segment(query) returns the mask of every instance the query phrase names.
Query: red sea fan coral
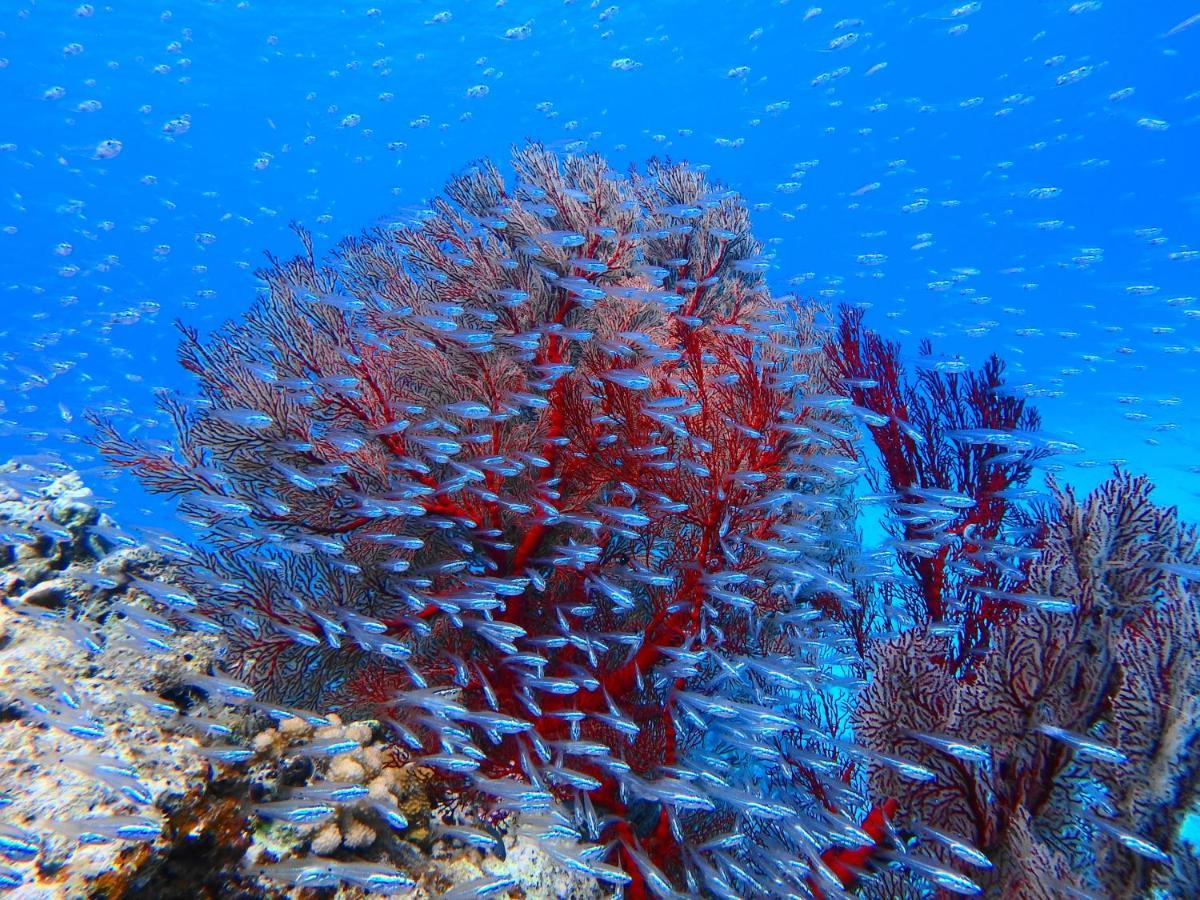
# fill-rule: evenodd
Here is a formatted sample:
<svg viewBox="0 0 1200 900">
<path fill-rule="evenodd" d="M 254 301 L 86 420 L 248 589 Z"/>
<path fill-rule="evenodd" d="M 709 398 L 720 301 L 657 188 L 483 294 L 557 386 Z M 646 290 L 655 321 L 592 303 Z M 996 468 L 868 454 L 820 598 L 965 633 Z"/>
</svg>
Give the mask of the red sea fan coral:
<svg viewBox="0 0 1200 900">
<path fill-rule="evenodd" d="M 957 631 L 948 662 L 960 675 L 968 669 L 972 656 L 986 649 L 990 627 L 1010 614 L 1019 603 L 1006 594 L 1023 579 L 1023 567 L 1031 556 L 1032 531 L 1025 526 L 1020 503 L 1035 463 L 1066 445 L 1039 436 L 1040 415 L 1021 398 L 1005 390 L 1003 362 L 993 355 L 976 371 L 956 360 L 936 362 L 926 342 L 912 377 L 901 362 L 901 346 L 864 327 L 862 310 L 846 308 L 826 349 L 844 387 L 860 409 L 876 450 L 866 475 L 889 511 L 883 520 L 903 579 L 888 591 L 887 602 L 908 621 Z M 862 648 L 873 629 L 888 630 L 894 623 L 870 622 L 859 614 L 851 624 Z"/>
<path fill-rule="evenodd" d="M 564 863 L 628 887 L 631 897 L 685 890 L 724 896 L 806 895 L 818 887 L 840 892 L 839 861 L 881 835 L 881 821 L 865 833 L 841 812 L 864 803 L 834 771 L 839 748 L 821 711 L 844 701 L 855 659 L 822 609 L 853 598 L 828 565 L 849 537 L 845 484 L 857 474 L 828 380 L 813 310 L 770 300 L 743 204 L 689 167 L 652 162 L 645 173 L 617 178 L 598 156 L 558 158 L 534 145 L 516 152 L 514 186 L 485 162 L 452 181 L 419 223 L 344 242 L 329 263 L 318 263 L 305 234 L 306 255 L 263 272 L 268 290 L 249 315 L 206 339 L 186 328 L 180 358 L 200 383 L 199 399 L 162 398 L 179 432 L 174 448 L 142 446 L 99 421 L 98 446 L 153 491 L 169 493 L 204 535 L 180 573 L 187 595 L 163 599 L 179 620 L 226 635 L 229 667 L 270 701 L 363 709 L 391 726 L 398 748 L 540 825 L 544 846 Z M 596 842 L 596 853 L 555 841 L 564 835 Z"/>
</svg>

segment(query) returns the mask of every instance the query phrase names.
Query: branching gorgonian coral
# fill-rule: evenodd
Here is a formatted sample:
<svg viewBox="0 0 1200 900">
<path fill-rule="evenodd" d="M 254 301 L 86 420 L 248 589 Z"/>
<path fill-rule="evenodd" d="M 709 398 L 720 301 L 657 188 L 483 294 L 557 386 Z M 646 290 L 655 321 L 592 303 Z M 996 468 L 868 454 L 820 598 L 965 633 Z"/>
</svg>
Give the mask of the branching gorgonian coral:
<svg viewBox="0 0 1200 900">
<path fill-rule="evenodd" d="M 924 628 L 876 642 L 869 657 L 874 679 L 862 695 L 855 717 L 855 735 L 876 752 L 899 753 L 926 769 L 928 778 L 914 786 L 881 767 L 871 770 L 871 792 L 904 799 L 893 825 L 939 865 L 967 870 L 988 897 L 1054 897 L 1091 892 L 1106 897 L 1146 897 L 1158 888 L 1173 896 L 1190 896 L 1196 888 L 1185 862 L 1192 852 L 1179 838 L 1183 817 L 1197 804 L 1200 767 L 1196 694 L 1200 684 L 1198 597 L 1191 583 L 1199 574 L 1195 531 L 1180 525 L 1173 510 L 1153 505 L 1147 480 L 1118 473 L 1081 504 L 1070 490 L 1055 489 L 1038 557 L 1019 591 L 1028 596 L 1057 598 L 1057 607 L 1024 610 L 992 629 L 990 646 L 961 678 L 945 665 L 947 637 Z M 1172 855 L 1185 863 L 1172 869 Z"/>
<path fill-rule="evenodd" d="M 1040 434 L 1038 413 L 1005 386 L 1003 364 L 994 357 L 977 370 L 922 349 L 911 377 L 896 346 L 866 328 L 857 310 L 826 326 L 817 307 L 770 295 L 744 205 L 692 167 L 658 162 L 620 178 L 597 155 L 560 158 L 534 145 L 516 151 L 511 184 L 488 162 L 468 170 L 412 221 L 345 241 L 322 262 L 303 230 L 304 255 L 261 272 L 267 288 L 247 315 L 205 338 L 185 326 L 180 358 L 199 383 L 199 397 L 163 396 L 177 433 L 174 445 L 142 443 L 96 418 L 98 447 L 152 490 L 174 496 L 198 538 L 161 547 L 179 561 L 174 581 L 139 584 L 165 622 L 221 634 L 229 673 L 202 679 L 205 691 L 285 717 L 294 706 L 380 720 L 400 761 L 425 766 L 538 841 L 558 862 L 622 888 L 626 896 L 927 896 L 941 892 L 1036 897 L 1083 891 L 1130 897 L 1191 884 L 1197 870 L 1178 835 L 1197 788 L 1195 534 L 1149 500 L 1149 483 L 1120 474 L 1084 502 L 1058 487 L 1040 508 L 1032 474 L 1066 444 Z M 858 510 L 866 498 L 880 505 L 887 538 L 879 552 L 863 551 Z M 282 868 L 328 881 L 332 868 L 299 860 Z"/>
<path fill-rule="evenodd" d="M 1182 818 L 1195 805 L 1197 765 L 1195 693 L 1198 634 L 1192 580 L 1199 576 L 1194 532 L 1149 499 L 1150 482 L 1118 474 L 1081 505 L 1070 491 L 1052 487 L 1051 503 L 1037 507 L 1030 476 L 1049 456 L 1073 447 L 1038 433 L 1038 414 L 1003 384 L 1003 365 L 994 357 L 976 371 L 958 360 L 936 360 L 925 344 L 910 377 L 901 361 L 900 348 L 865 327 L 861 311 L 845 309 L 827 351 L 851 397 L 869 411 L 868 474 L 894 556 L 847 555 L 843 563 L 860 603 L 829 606 L 866 654 L 868 686 L 856 701 L 853 732 L 874 753 L 905 761 L 905 766 L 868 765 L 867 791 L 877 802 L 896 801 L 892 835 L 861 860 L 871 896 L 925 896 L 930 891 L 1047 898 L 1087 889 L 1108 896 L 1144 896 L 1171 883 L 1178 894 L 1196 869 L 1190 850 L 1179 843 Z"/>
<path fill-rule="evenodd" d="M 268 289 L 247 316 L 205 339 L 185 327 L 180 359 L 199 381 L 199 398 L 163 397 L 179 435 L 173 447 L 142 445 L 99 421 L 99 448 L 152 490 L 172 495 L 204 536 L 178 574 L 184 590 L 159 597 L 176 619 L 226 635 L 230 668 L 266 701 L 361 710 L 387 723 L 399 750 L 532 823 L 557 859 L 642 896 L 684 891 L 731 897 L 841 892 L 844 853 L 860 853 L 883 833 L 882 811 L 861 828 L 844 813 L 866 804 L 841 778 L 837 760 L 849 749 L 828 711 L 843 708 L 858 660 L 822 609 L 853 598 L 828 565 L 849 536 L 845 484 L 857 475 L 842 397 L 833 392 L 813 308 L 769 298 L 743 202 L 687 166 L 652 162 L 644 173 L 618 178 L 597 155 L 560 159 L 532 145 L 514 154 L 515 183 L 484 162 L 452 181 L 419 222 L 345 241 L 327 263 L 307 253 L 263 272 Z M 555 839 L 583 838 L 590 850 Z"/>
</svg>

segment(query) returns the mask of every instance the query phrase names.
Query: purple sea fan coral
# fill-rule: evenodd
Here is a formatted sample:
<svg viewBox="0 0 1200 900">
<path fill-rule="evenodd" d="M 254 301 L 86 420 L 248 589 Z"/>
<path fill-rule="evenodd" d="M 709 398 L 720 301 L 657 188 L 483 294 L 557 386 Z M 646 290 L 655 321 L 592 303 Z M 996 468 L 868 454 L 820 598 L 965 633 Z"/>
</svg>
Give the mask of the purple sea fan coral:
<svg viewBox="0 0 1200 900">
<path fill-rule="evenodd" d="M 598 156 L 559 158 L 533 145 L 514 153 L 515 185 L 485 162 L 452 181 L 421 222 L 343 242 L 329 263 L 318 262 L 304 233 L 305 255 L 263 272 L 268 291 L 246 316 L 206 339 L 186 328 L 180 358 L 200 383 L 201 399 L 162 398 L 179 434 L 173 450 L 143 446 L 98 420 L 101 451 L 152 490 L 171 494 L 205 535 L 180 568 L 186 596 L 162 599 L 176 619 L 225 634 L 231 671 L 256 687 L 261 700 L 362 709 L 388 723 L 400 750 L 538 823 L 546 849 L 566 864 L 627 888 L 632 898 L 683 890 L 725 896 L 800 895 L 843 887 L 827 863 L 870 839 L 841 811 L 866 804 L 838 777 L 826 712 L 846 701 L 848 652 L 810 597 L 852 600 L 828 565 L 849 536 L 844 484 L 856 474 L 836 404 L 800 404 L 799 396 L 831 396 L 813 309 L 770 300 L 743 204 L 687 166 L 653 162 L 644 173 L 618 178 Z M 561 842 L 564 835 L 601 844 L 599 855 Z"/>
<path fill-rule="evenodd" d="M 992 630 L 990 646 L 964 678 L 944 666 L 947 638 L 921 629 L 876 642 L 869 656 L 875 676 L 856 712 L 855 734 L 870 750 L 911 758 L 933 776 L 915 787 L 881 766 L 870 773 L 871 791 L 905 798 L 895 822 L 898 833 L 946 868 L 966 870 L 989 897 L 1057 897 L 1085 890 L 1107 897 L 1145 897 L 1160 889 L 1170 896 L 1194 896 L 1198 886 L 1194 850 L 1181 839 L 1180 826 L 1200 795 L 1200 749 L 1197 692 L 1200 687 L 1200 623 L 1196 580 L 1200 575 L 1196 531 L 1179 523 L 1174 510 L 1153 505 L 1148 480 L 1118 473 L 1081 503 L 1070 490 L 1053 487 L 1054 504 L 1042 526 L 1041 553 L 1019 591 L 1069 602 L 1070 611 L 1028 609 Z"/>
</svg>

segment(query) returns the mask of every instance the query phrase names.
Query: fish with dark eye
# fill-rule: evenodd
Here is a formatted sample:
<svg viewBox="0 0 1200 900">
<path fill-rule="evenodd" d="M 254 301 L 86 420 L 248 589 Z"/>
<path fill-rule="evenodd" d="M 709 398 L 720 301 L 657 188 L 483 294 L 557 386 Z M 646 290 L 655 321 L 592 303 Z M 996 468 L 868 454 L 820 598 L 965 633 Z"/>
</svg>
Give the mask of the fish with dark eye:
<svg viewBox="0 0 1200 900">
<path fill-rule="evenodd" d="M 601 373 L 600 377 L 618 386 L 631 390 L 648 390 L 652 385 L 652 379 L 645 373 L 635 369 L 625 369 L 614 369 Z"/>
<path fill-rule="evenodd" d="M 258 804 L 253 807 L 253 811 L 263 818 L 276 820 L 296 825 L 314 825 L 328 820 L 336 814 L 337 806 L 332 803 L 308 800 L 290 799 Z"/>
<path fill-rule="evenodd" d="M 439 769 L 456 774 L 465 774 L 473 772 L 480 768 L 480 763 L 468 757 L 454 754 L 434 755 L 421 757 L 416 760 L 435 769 Z"/>
<path fill-rule="evenodd" d="M 192 610 L 199 604 L 196 598 L 186 591 L 175 585 L 160 581 L 149 581 L 136 577 L 131 579 L 131 584 L 155 600 L 172 609 Z"/>
<path fill-rule="evenodd" d="M 271 426 L 275 420 L 269 415 L 261 411 L 247 408 L 217 408 L 210 411 L 210 415 L 226 423 L 240 427 L 256 430 L 260 430 Z"/>
<path fill-rule="evenodd" d="M 96 844 L 119 840 L 145 843 L 155 841 L 162 833 L 162 821 L 156 817 L 129 815 L 113 815 L 111 816 L 95 816 L 75 819 L 46 821 L 41 823 L 42 827 L 76 839 L 82 843 Z"/>
<path fill-rule="evenodd" d="M 1096 760 L 1117 765 L 1128 762 L 1128 756 L 1119 749 L 1094 738 L 1074 733 L 1053 725 L 1042 724 L 1037 726 L 1037 730 L 1049 737 L 1074 749 L 1077 758 L 1083 760 Z"/>
<path fill-rule="evenodd" d="M 198 746 L 191 748 L 192 752 L 196 753 L 213 762 L 229 765 L 236 765 L 254 759 L 255 751 L 249 748 L 232 745 L 210 745 L 208 746 Z"/>
<path fill-rule="evenodd" d="M 464 825 L 450 825 L 435 823 L 433 830 L 439 836 L 460 841 L 468 846 L 485 851 L 496 849 L 500 843 L 496 836 L 478 828 Z"/>
<path fill-rule="evenodd" d="M 42 842 L 39 836 L 34 833 L 10 824 L 0 823 L 0 855 L 10 860 L 18 862 L 26 862 L 35 858 L 41 849 Z"/>
<path fill-rule="evenodd" d="M 973 896 L 981 894 L 983 890 L 974 881 L 959 873 L 943 867 L 941 863 L 935 860 L 916 856 L 910 853 L 903 853 L 885 850 L 881 855 L 923 877 L 937 886 L 955 894 Z"/>
<path fill-rule="evenodd" d="M 1113 822 L 1094 813 L 1089 812 L 1080 817 L 1114 838 L 1126 848 L 1139 855 L 1158 863 L 1169 865 L 1172 861 L 1171 856 L 1151 841 Z"/>
<path fill-rule="evenodd" d="M 918 834 L 942 844 L 949 849 L 951 853 L 963 861 L 980 868 L 989 869 L 993 868 L 993 864 L 986 855 L 962 839 L 930 827 L 918 824 L 914 827 Z"/>
</svg>

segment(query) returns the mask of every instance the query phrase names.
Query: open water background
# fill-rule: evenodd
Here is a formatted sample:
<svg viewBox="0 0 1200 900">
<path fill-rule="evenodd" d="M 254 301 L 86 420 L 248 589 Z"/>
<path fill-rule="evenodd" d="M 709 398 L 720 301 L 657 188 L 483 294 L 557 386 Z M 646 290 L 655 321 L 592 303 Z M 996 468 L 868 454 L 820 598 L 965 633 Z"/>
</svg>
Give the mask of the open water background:
<svg viewBox="0 0 1200 900">
<path fill-rule="evenodd" d="M 774 255 L 771 282 L 778 292 L 873 304 L 871 323 L 915 348 L 920 337 L 932 337 L 938 353 L 978 362 L 991 351 L 1009 360 L 1014 383 L 1037 398 L 1048 431 L 1085 449 L 1061 460 L 1067 480 L 1093 484 L 1116 459 L 1157 479 L 1160 497 L 1196 514 L 1200 339 L 1200 166 L 1200 27 L 1195 0 L 933 3 L 658 0 L 654 2 L 252 2 L 127 0 L 93 4 L 18 1 L 0 3 L 0 398 L 4 405 L 0 455 L 62 448 L 90 473 L 94 462 L 77 442 L 86 407 L 111 403 L 126 408 L 154 435 L 152 389 L 187 385 L 174 361 L 175 317 L 206 328 L 244 311 L 259 287 L 252 274 L 266 251 L 287 256 L 300 248 L 287 226 L 294 219 L 314 231 L 321 248 L 372 224 L 403 218 L 467 163 L 533 137 L 562 150 L 605 152 L 619 168 L 656 154 L 706 165 L 753 206 L 756 232 Z M 161 514 L 125 482 L 99 485 L 127 505 L 124 520 Z"/>
</svg>

